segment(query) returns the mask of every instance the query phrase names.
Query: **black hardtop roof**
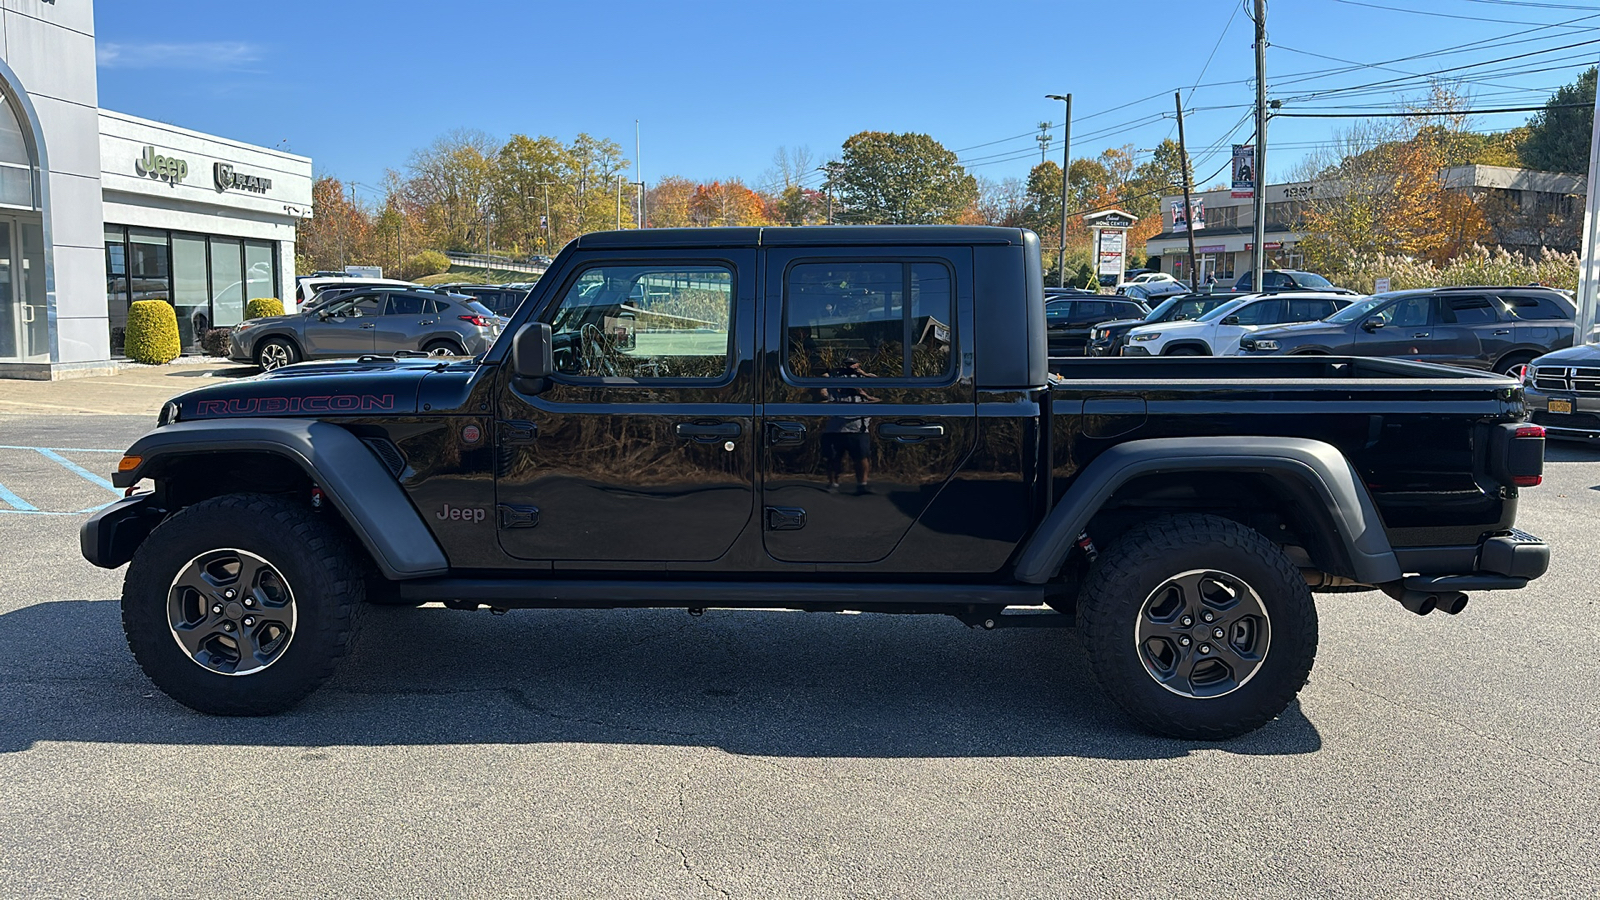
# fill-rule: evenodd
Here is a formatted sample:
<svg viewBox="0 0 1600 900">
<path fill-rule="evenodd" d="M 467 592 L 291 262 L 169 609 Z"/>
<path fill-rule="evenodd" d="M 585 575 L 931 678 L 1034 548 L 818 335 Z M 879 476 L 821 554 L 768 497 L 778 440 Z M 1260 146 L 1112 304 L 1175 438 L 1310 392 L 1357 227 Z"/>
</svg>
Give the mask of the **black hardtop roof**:
<svg viewBox="0 0 1600 900">
<path fill-rule="evenodd" d="M 586 234 L 577 239 L 578 246 L 585 249 L 608 248 L 728 247 L 841 245 L 1017 245 L 1023 242 L 1023 229 L 987 226 L 935 225 L 874 225 L 834 226 L 670 228 L 597 232 Z"/>
</svg>

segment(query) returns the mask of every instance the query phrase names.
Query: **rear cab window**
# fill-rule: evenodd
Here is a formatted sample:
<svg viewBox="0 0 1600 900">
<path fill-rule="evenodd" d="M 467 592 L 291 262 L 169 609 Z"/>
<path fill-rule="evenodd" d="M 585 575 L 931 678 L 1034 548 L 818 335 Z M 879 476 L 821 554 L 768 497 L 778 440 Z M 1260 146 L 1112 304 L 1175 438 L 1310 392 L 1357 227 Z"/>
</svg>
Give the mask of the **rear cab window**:
<svg viewBox="0 0 1600 900">
<path fill-rule="evenodd" d="M 942 262 L 853 260 L 832 262 L 795 262 L 784 275 L 783 326 L 787 346 L 783 365 L 789 378 L 798 383 L 864 375 L 907 381 L 949 380 L 956 372 L 952 350 L 955 309 L 952 270 Z"/>
</svg>

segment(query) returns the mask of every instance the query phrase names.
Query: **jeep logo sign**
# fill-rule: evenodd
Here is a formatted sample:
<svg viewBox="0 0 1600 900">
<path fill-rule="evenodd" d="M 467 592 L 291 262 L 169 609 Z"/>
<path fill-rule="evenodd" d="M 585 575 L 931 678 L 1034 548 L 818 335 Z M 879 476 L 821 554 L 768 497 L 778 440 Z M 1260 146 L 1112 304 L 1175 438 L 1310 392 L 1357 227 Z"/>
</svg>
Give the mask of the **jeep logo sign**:
<svg viewBox="0 0 1600 900">
<path fill-rule="evenodd" d="M 142 176 L 161 179 L 175 185 L 181 183 L 188 175 L 188 163 L 182 159 L 157 154 L 154 147 L 148 145 L 144 147 L 143 156 L 135 162 L 136 172 Z"/>
<path fill-rule="evenodd" d="M 272 187 L 271 179 L 236 172 L 231 164 L 217 161 L 214 166 L 214 175 L 216 187 L 220 191 L 226 191 L 231 189 L 240 190 L 263 194 Z"/>
</svg>

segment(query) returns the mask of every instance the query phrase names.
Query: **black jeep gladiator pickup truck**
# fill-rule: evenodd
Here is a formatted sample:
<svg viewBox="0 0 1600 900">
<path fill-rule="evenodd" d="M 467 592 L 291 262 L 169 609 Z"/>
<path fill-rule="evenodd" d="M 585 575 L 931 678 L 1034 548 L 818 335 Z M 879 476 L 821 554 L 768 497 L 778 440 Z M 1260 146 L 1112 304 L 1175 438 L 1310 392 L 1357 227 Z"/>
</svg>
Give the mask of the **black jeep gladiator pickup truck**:
<svg viewBox="0 0 1600 900">
<path fill-rule="evenodd" d="M 492 350 L 473 360 L 375 357 L 295 366 L 177 396 L 119 463 L 114 480 L 131 494 L 84 525 L 81 552 L 99 567 L 128 566 L 122 602 L 125 633 L 142 669 L 176 701 L 210 714 L 268 714 L 288 708 L 322 683 L 344 651 L 362 601 L 478 608 L 710 607 L 949 614 L 974 627 L 1077 623 L 1105 691 L 1144 727 L 1173 736 L 1220 739 L 1255 729 L 1285 709 L 1309 677 L 1318 638 L 1312 590 L 1377 588 L 1415 613 L 1460 612 L 1468 591 L 1518 589 L 1547 569 L 1548 546 L 1512 527 L 1520 490 L 1541 481 L 1543 430 L 1527 423 L 1521 386 L 1510 378 L 1412 362 L 1330 357 L 1069 360 L 1049 370 L 1039 240 L 1023 229 L 892 226 L 659 230 L 587 234 L 561 252 Z"/>
</svg>

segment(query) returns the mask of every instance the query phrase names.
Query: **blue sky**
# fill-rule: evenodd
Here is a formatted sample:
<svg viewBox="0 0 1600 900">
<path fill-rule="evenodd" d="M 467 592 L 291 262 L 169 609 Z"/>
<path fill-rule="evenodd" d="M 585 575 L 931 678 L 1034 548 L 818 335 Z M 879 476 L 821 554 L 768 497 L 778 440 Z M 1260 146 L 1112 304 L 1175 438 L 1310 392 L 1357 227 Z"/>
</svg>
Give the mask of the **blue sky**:
<svg viewBox="0 0 1600 900">
<path fill-rule="evenodd" d="M 644 177 L 741 178 L 756 185 L 778 146 L 807 147 L 821 162 L 851 134 L 864 129 L 925 132 L 956 150 L 977 174 L 997 179 L 1024 175 L 1040 154 L 1030 136 L 994 143 L 1061 119 L 1061 107 L 1043 94 L 1074 93 L 1074 157 L 1125 143 L 1148 149 L 1173 132 L 1171 91 L 1196 85 L 1186 129 L 1202 180 L 1225 162 L 1198 152 L 1225 139 L 1253 99 L 1252 25 L 1236 0 L 1146 0 L 1138 3 L 809 0 L 564 3 L 485 0 L 469 3 L 284 0 L 222 12 L 215 1 L 169 0 L 155 8 L 122 0 L 96 3 L 101 104 L 108 108 L 311 156 L 319 172 L 376 185 L 386 168 L 402 168 L 411 150 L 454 128 L 572 137 L 581 131 L 617 140 L 632 158 L 635 119 L 642 121 Z M 1280 0 L 1269 7 L 1269 90 L 1281 98 L 1378 82 L 1524 53 L 1529 58 L 1466 70 L 1478 107 L 1534 105 L 1600 56 L 1600 42 L 1553 52 L 1549 48 L 1600 39 L 1600 7 L 1577 0 Z M 1271 129 L 1270 173 L 1276 180 L 1343 123 L 1336 120 L 1277 119 Z M 1362 94 L 1291 99 L 1283 111 L 1392 103 L 1421 92 L 1413 81 L 1403 95 L 1382 84 Z M 1473 50 L 1337 74 L 1301 74 L 1349 67 L 1322 57 L 1372 64 L 1481 41 Z M 1520 114 L 1477 119 L 1484 129 L 1517 125 Z M 1246 121 L 1232 138 L 1243 143 L 1253 131 Z M 1587 15 L 1573 27 L 1532 31 Z"/>
</svg>

